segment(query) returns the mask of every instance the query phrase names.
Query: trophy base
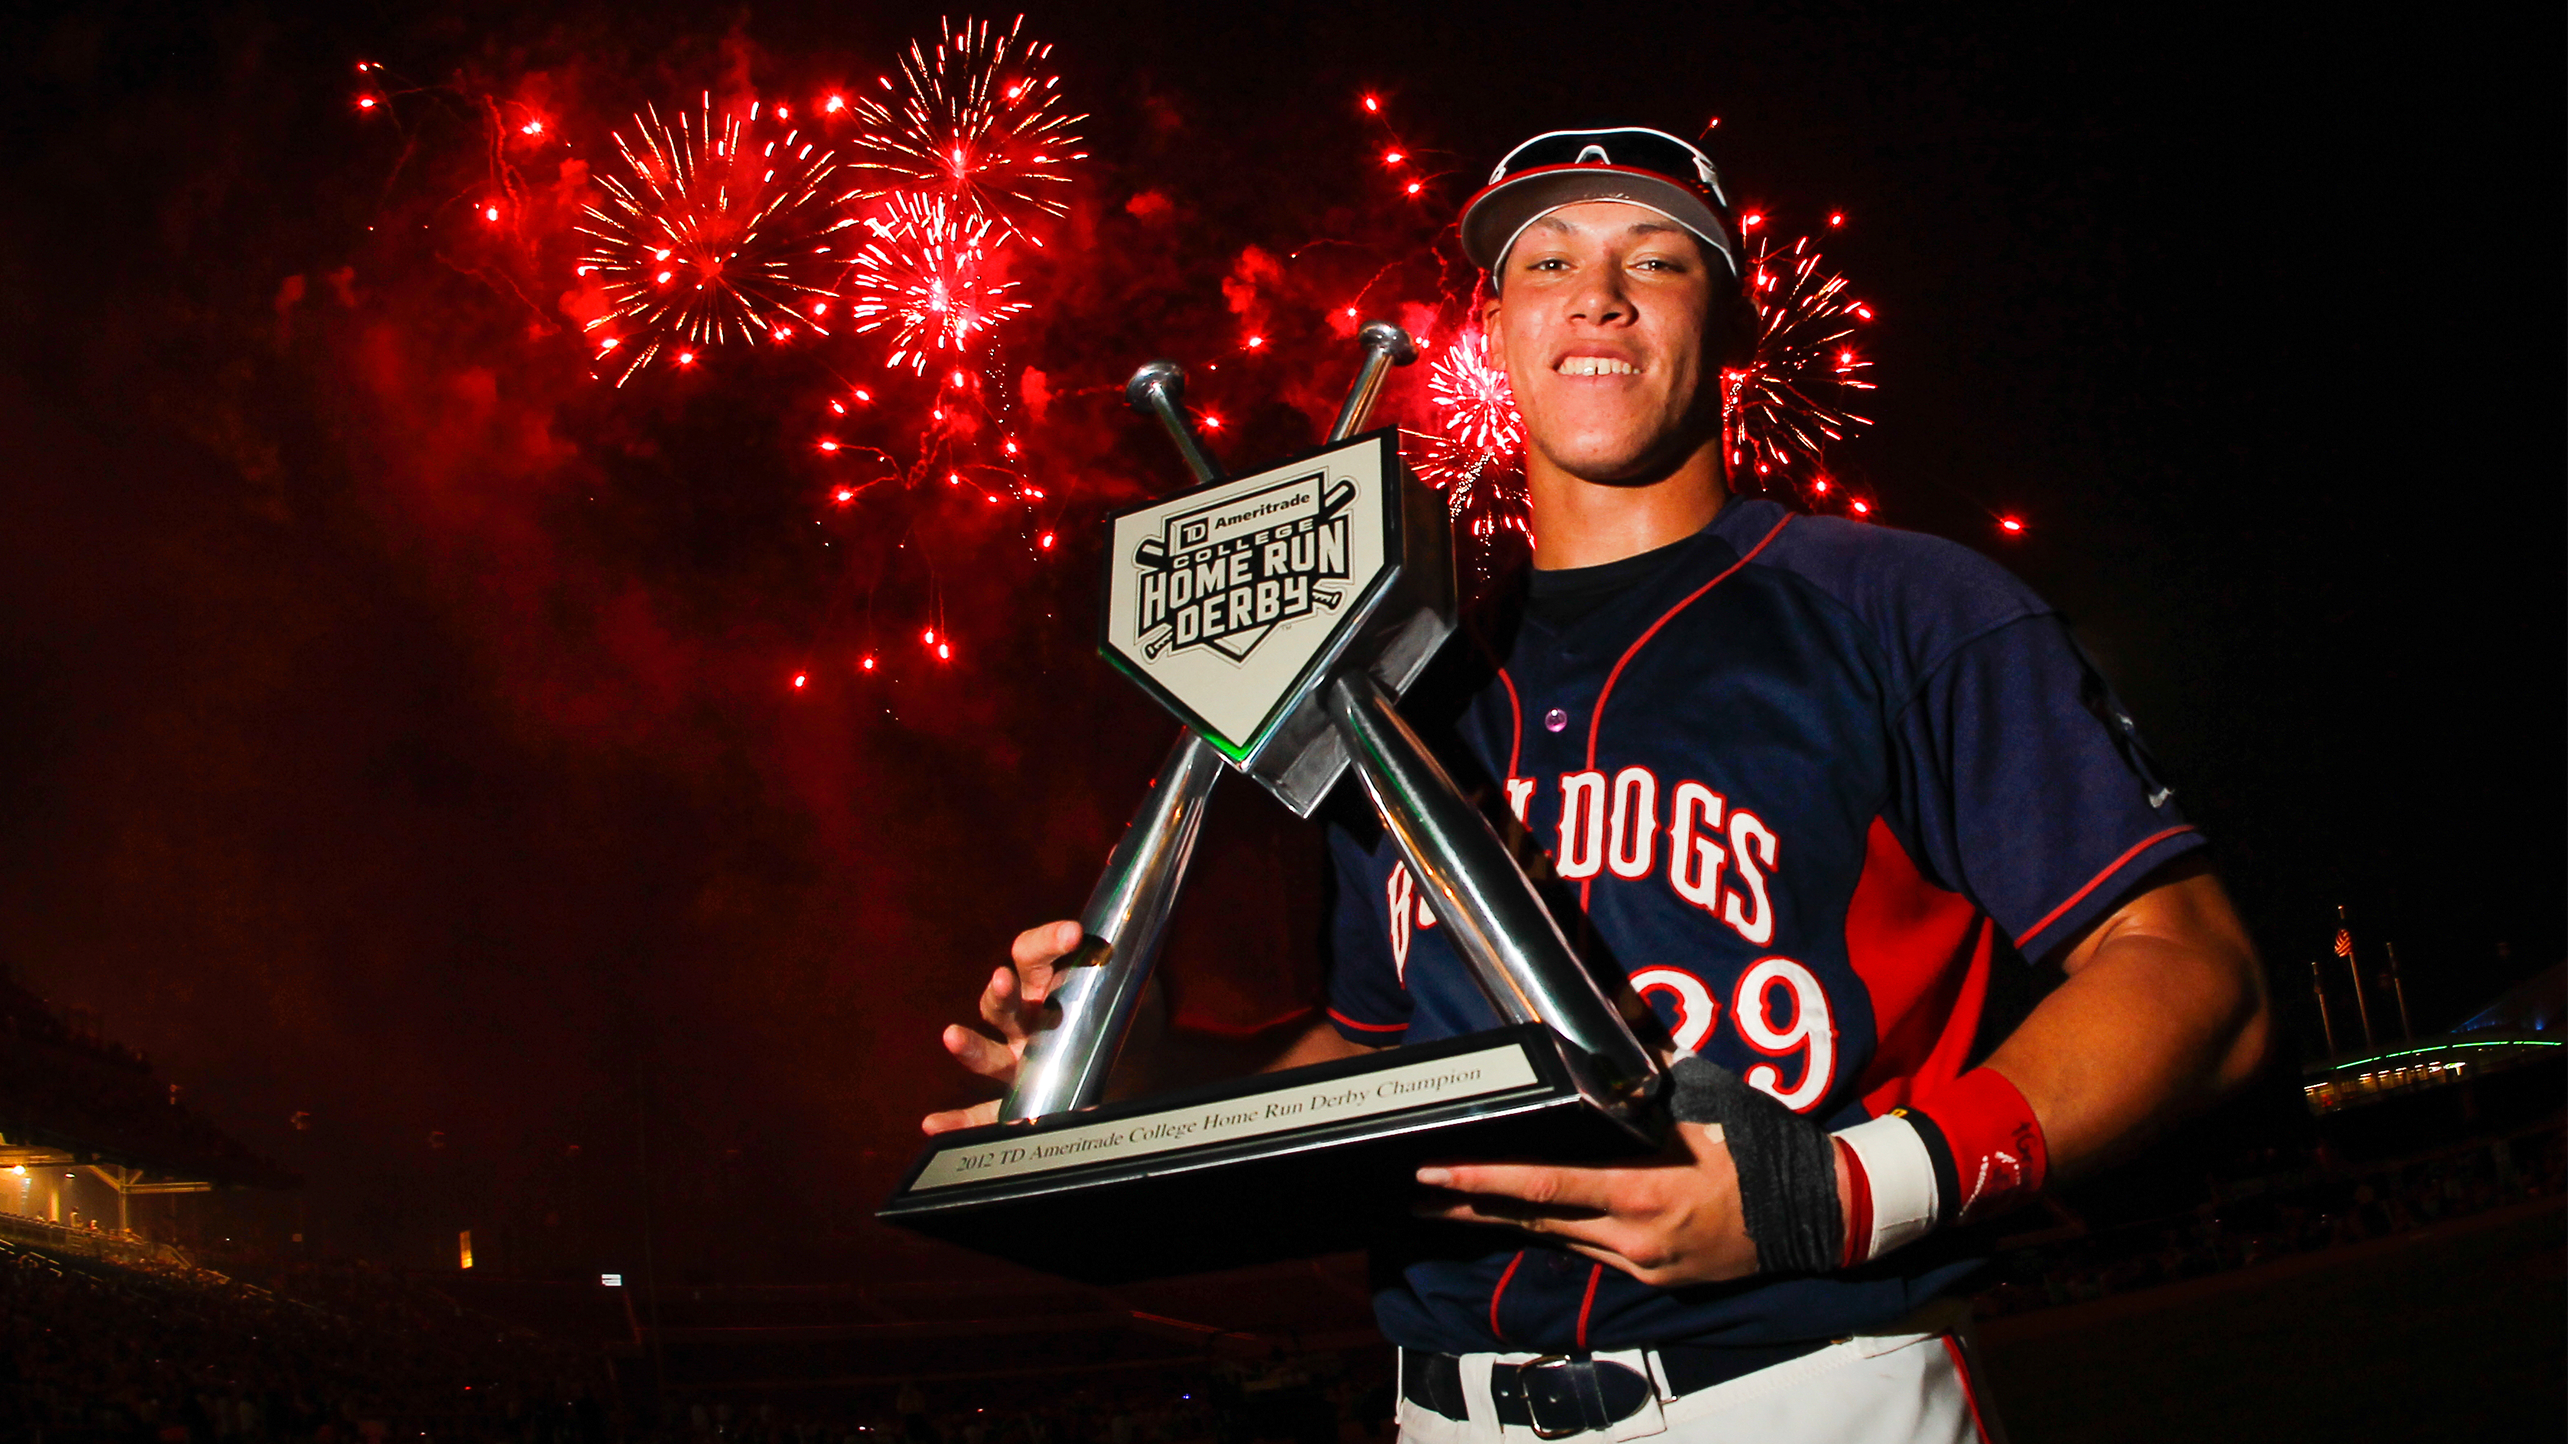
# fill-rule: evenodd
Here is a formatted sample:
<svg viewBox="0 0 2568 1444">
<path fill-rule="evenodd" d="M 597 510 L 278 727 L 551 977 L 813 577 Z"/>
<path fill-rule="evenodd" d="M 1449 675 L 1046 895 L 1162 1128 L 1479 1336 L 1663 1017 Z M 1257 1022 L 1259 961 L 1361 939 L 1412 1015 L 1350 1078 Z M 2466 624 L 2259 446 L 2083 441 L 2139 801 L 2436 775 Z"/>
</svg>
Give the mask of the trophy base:
<svg viewBox="0 0 2568 1444">
<path fill-rule="evenodd" d="M 1363 1247 L 1409 1226 L 1415 1167 L 1429 1159 L 1594 1162 L 1649 1153 L 1660 1141 L 1654 1111 L 1614 1097 L 1593 1080 L 1585 1058 L 1546 1026 L 1530 1023 L 1021 1123 L 999 1124 L 941 1135 L 926 1148 L 877 1218 L 1053 1274 L 1101 1284 L 1216 1270 Z"/>
</svg>

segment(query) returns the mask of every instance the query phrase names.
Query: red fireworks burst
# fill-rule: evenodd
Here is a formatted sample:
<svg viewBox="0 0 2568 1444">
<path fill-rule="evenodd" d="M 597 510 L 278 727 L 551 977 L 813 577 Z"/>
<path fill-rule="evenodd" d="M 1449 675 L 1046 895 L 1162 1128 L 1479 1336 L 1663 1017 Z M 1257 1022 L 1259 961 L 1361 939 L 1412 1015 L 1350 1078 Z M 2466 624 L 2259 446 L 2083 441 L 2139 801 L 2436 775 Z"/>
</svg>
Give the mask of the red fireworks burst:
<svg viewBox="0 0 2568 1444">
<path fill-rule="evenodd" d="M 580 231 L 592 241 L 577 267 L 601 280 L 611 309 L 588 325 L 602 358 L 619 365 L 618 386 L 664 351 L 675 351 L 686 365 L 712 346 L 789 340 L 806 330 L 825 335 L 836 296 L 828 281 L 845 263 L 833 250 L 834 234 L 854 223 L 840 208 L 841 190 L 828 184 L 838 166 L 834 153 L 752 100 L 718 116 L 707 93 L 697 113 L 680 112 L 673 127 L 650 109 L 635 119 L 636 140 L 614 135 L 625 174 L 600 174 L 601 201 L 586 208 Z"/>
<path fill-rule="evenodd" d="M 1526 436 L 1506 373 L 1488 363 L 1483 336 L 1475 329 L 1467 329 L 1430 365 L 1429 392 L 1443 434 L 1457 441 L 1501 456 L 1520 451 Z"/>
<path fill-rule="evenodd" d="M 881 83 L 891 99 L 860 98 L 853 106 L 863 131 L 851 140 L 852 166 L 870 175 L 869 195 L 913 191 L 942 196 L 962 218 L 995 223 L 1001 236 L 1019 235 L 1040 246 L 1028 229 L 1036 217 L 1066 213 L 1067 163 L 1085 159 L 1075 127 L 1087 117 L 1063 112 L 1058 76 L 1043 69 L 1053 47 L 1024 41 L 1022 14 L 1005 34 L 986 21 L 941 22 L 941 39 L 929 50 L 914 41 L 900 61 L 901 90 L 886 76 Z"/>
<path fill-rule="evenodd" d="M 841 284 L 853 330 L 868 334 L 889 329 L 892 348 L 885 365 L 921 373 L 938 356 L 968 354 L 977 338 L 994 326 L 1030 309 L 1028 303 L 1011 297 L 1017 283 L 993 280 L 989 273 L 992 219 L 959 217 L 942 196 L 903 193 L 890 197 L 889 217 L 863 223 L 872 234 L 857 250 Z"/>
<path fill-rule="evenodd" d="M 1871 420 L 1848 409 L 1851 393 L 1875 389 L 1862 374 L 1871 367 L 1853 342 L 1855 328 L 1871 318 L 1871 309 L 1850 295 L 1845 277 L 1823 269 L 1820 255 L 1807 236 L 1782 249 L 1759 237 L 1749 256 L 1748 283 L 1760 327 L 1749 365 L 1723 373 L 1730 465 L 1735 478 L 1752 472 L 1767 483 L 1815 473 L 1826 447 L 1869 425 Z"/>
<path fill-rule="evenodd" d="M 1523 476 L 1524 429 L 1505 373 L 1488 364 L 1477 328 L 1465 328 L 1431 364 L 1427 390 L 1436 430 L 1418 437 L 1408 456 L 1420 479 L 1444 491 L 1450 516 L 1463 543 L 1462 561 L 1476 591 L 1509 566 L 1512 552 L 1531 538 L 1530 507 Z"/>
</svg>

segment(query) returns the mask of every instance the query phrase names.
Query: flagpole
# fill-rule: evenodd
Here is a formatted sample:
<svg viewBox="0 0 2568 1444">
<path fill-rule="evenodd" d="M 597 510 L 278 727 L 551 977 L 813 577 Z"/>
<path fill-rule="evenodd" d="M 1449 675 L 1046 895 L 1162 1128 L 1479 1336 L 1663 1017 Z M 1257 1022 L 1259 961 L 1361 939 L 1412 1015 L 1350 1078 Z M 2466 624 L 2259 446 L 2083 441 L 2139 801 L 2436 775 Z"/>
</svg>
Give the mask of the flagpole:
<svg viewBox="0 0 2568 1444">
<path fill-rule="evenodd" d="M 2389 962 L 2389 975 L 2397 1002 L 2404 1040 L 2411 1042 L 2415 1041 L 2407 1002 L 2404 995 L 2403 981 L 2394 943 L 2384 942 Z"/>
<path fill-rule="evenodd" d="M 2340 927 L 2336 940 L 2336 951 L 2347 961 L 2353 984 L 2364 1041 L 2367 1048 L 2376 1046 L 2374 1031 L 2368 1015 L 2368 1005 L 2343 905 L 2338 905 Z"/>
<path fill-rule="evenodd" d="M 2327 1055 L 2331 1060 L 2339 1053 L 2333 1033 L 2332 1019 L 2325 994 L 2322 966 L 2319 961 L 2313 959 L 2312 966 L 2313 990 L 2321 1020 Z"/>
</svg>

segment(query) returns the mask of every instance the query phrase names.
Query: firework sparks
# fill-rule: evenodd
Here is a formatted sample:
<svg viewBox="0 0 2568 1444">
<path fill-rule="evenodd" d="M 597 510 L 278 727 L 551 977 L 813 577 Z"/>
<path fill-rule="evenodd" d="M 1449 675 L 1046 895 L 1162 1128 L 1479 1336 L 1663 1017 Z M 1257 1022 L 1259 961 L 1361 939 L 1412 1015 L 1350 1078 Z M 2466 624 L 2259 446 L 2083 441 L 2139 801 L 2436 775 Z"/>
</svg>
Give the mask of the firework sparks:
<svg viewBox="0 0 2568 1444">
<path fill-rule="evenodd" d="M 1408 451 L 1411 465 L 1421 479 L 1443 491 L 1463 552 L 1463 561 L 1477 591 L 1510 563 L 1509 553 L 1531 538 L 1530 507 L 1523 474 L 1525 432 L 1505 373 L 1487 363 L 1477 329 L 1465 329 L 1431 364 L 1427 392 L 1436 427 Z"/>
<path fill-rule="evenodd" d="M 1430 367 L 1429 392 L 1443 434 L 1456 441 L 1498 456 L 1510 455 L 1523 449 L 1525 434 L 1506 374 L 1486 361 L 1483 338 L 1477 330 L 1465 330 Z"/>
<path fill-rule="evenodd" d="M 851 142 L 851 166 L 870 175 L 866 194 L 879 197 L 907 191 L 943 197 L 961 217 L 994 223 L 1002 237 L 1016 235 L 1042 245 L 1027 228 L 1038 217 L 1066 214 L 1067 164 L 1085 159 L 1075 128 L 1087 117 L 1064 113 L 1058 75 L 1043 70 L 1053 47 L 1024 41 L 1021 14 L 1007 32 L 999 33 L 990 22 L 965 19 L 959 28 L 941 21 L 941 39 L 930 49 L 914 41 L 900 60 L 901 88 L 889 99 L 862 98 L 852 106 L 863 129 Z"/>
<path fill-rule="evenodd" d="M 836 206 L 843 197 L 828 183 L 839 165 L 833 152 L 786 124 L 782 109 L 765 113 L 757 101 L 718 116 L 708 94 L 697 114 L 680 112 L 673 127 L 651 109 L 635 119 L 636 141 L 614 136 L 626 174 L 601 174 L 602 201 L 587 208 L 580 229 L 592 242 L 577 267 L 601 281 L 610 309 L 588 325 L 600 358 L 619 364 L 618 386 L 665 351 L 690 365 L 706 350 L 725 344 L 787 341 L 806 331 L 826 335 L 836 297 L 827 279 L 845 264 L 833 245 L 837 232 L 855 223 Z"/>
<path fill-rule="evenodd" d="M 1806 236 L 1783 249 L 1760 237 L 1750 255 L 1749 284 L 1760 325 L 1750 364 L 1723 373 L 1731 470 L 1736 478 L 1750 471 L 1763 480 L 1816 472 L 1825 448 L 1871 423 L 1835 398 L 1874 387 L 1862 374 L 1871 367 L 1852 341 L 1857 326 L 1871 318 L 1870 308 L 1850 295 L 1845 277 L 1823 269 L 1820 254 Z"/>
<path fill-rule="evenodd" d="M 942 355 L 966 355 L 983 332 L 1031 308 L 1012 296 L 1017 283 L 991 280 L 989 273 L 992 219 L 959 217 L 943 196 L 903 193 L 890 196 L 889 217 L 864 222 L 874 236 L 858 248 L 842 284 L 849 299 L 847 310 L 853 329 L 862 334 L 890 329 L 892 349 L 885 365 L 923 374 L 930 361 Z"/>
</svg>

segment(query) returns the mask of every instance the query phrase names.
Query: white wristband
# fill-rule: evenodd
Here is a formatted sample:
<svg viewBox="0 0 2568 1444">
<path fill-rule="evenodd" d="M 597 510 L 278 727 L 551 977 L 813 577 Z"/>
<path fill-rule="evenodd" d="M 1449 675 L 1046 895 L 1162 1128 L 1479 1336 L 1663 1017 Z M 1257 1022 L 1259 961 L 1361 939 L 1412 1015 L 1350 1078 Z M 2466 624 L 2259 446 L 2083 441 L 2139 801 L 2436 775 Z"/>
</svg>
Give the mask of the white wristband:
<svg viewBox="0 0 2568 1444">
<path fill-rule="evenodd" d="M 1871 1230 L 1858 1262 L 1878 1258 L 1922 1237 L 1933 1229 L 1939 1211 L 1933 1158 L 1916 1128 L 1905 1118 L 1891 1114 L 1859 1124 L 1833 1135 L 1853 1153 L 1855 1163 L 1863 1170 L 1871 1205 Z"/>
</svg>

